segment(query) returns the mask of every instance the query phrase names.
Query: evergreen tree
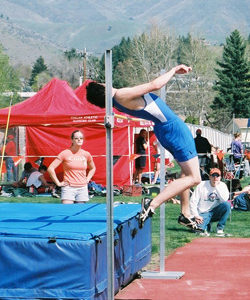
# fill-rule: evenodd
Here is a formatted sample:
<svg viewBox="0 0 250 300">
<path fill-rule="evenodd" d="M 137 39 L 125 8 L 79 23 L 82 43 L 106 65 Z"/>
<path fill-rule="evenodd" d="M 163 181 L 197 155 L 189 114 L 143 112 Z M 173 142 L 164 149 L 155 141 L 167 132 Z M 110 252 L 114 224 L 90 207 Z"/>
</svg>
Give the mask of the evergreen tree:
<svg viewBox="0 0 250 300">
<path fill-rule="evenodd" d="M 125 77 L 123 81 L 122 79 L 117 73 L 118 66 L 127 60 L 131 55 L 131 42 L 130 38 L 125 39 L 124 37 L 123 37 L 119 45 L 114 47 L 113 46 L 112 52 L 114 68 L 114 86 L 118 88 L 120 88 L 127 84 L 126 81 L 124 83 Z"/>
<path fill-rule="evenodd" d="M 116 74 L 117 72 L 117 67 L 127 59 L 131 56 L 131 39 L 129 38 L 122 37 L 121 41 L 119 45 L 115 45 L 112 49 L 112 59 L 113 85 L 117 88 L 123 87 L 124 85 L 124 81 Z M 104 81 L 105 75 L 105 62 L 104 55 L 103 55 L 100 61 L 100 69 L 99 80 Z"/>
<path fill-rule="evenodd" d="M 187 59 L 186 58 L 186 54 L 187 52 L 191 52 L 191 45 L 192 37 L 190 33 L 188 33 L 187 37 L 183 36 L 179 36 L 178 39 L 178 46 L 175 54 L 176 58 L 178 64 L 184 64 L 188 65 Z"/>
<path fill-rule="evenodd" d="M 114 46 L 112 49 L 113 63 L 115 67 L 121 62 L 125 61 L 130 55 L 130 52 L 131 42 L 130 38 L 125 39 L 124 36 L 119 44 L 119 45 Z"/>
<path fill-rule="evenodd" d="M 213 88 L 217 93 L 217 94 L 212 103 L 211 107 L 214 111 L 215 125 L 220 121 L 220 126 L 225 125 L 226 122 L 232 118 L 233 114 L 239 118 L 248 118 L 250 115 L 250 85 L 249 62 L 248 62 L 245 54 L 246 44 L 240 35 L 239 31 L 235 29 L 230 36 L 226 38 L 226 43 L 223 49 L 223 55 L 222 60 L 216 62 L 220 68 L 215 69 L 218 79 Z M 222 111 L 226 112 L 230 115 L 225 116 L 224 121 L 218 117 Z"/>
<path fill-rule="evenodd" d="M 44 62 L 44 60 L 42 56 L 40 56 L 36 61 L 33 66 L 30 80 L 29 83 L 31 87 L 35 82 L 36 79 L 35 79 L 37 75 L 45 71 L 47 71 L 47 67 Z"/>
<path fill-rule="evenodd" d="M 73 59 L 80 59 L 82 58 L 82 54 L 77 52 L 78 51 L 74 48 L 70 48 L 72 49 L 68 51 L 69 50 L 64 51 L 64 56 L 69 60 L 67 61 L 71 61 Z"/>
</svg>

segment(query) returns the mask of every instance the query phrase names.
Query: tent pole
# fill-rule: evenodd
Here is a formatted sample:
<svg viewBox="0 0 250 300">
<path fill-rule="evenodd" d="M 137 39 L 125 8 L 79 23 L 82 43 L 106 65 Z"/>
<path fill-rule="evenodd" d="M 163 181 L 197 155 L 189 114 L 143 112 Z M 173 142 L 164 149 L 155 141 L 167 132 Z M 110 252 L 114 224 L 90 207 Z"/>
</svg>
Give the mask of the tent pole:
<svg viewBox="0 0 250 300">
<path fill-rule="evenodd" d="M 147 128 L 148 144 L 148 163 L 149 177 L 149 181 L 150 185 L 152 183 L 151 172 L 151 158 L 150 143 L 150 139 L 149 128 Z"/>
<path fill-rule="evenodd" d="M 0 167 L 0 181 L 2 181 L 2 172 L 4 156 L 6 144 L 7 139 L 7 135 L 9 124 L 11 109 L 12 102 L 13 98 L 13 96 L 11 93 L 10 100 L 8 114 L 5 133 L 4 139 L 4 143 L 2 149 L 2 153 Z"/>
<path fill-rule="evenodd" d="M 106 50 L 105 55 L 105 77 L 106 91 L 105 95 L 106 109 L 105 123 L 106 133 L 106 186 L 107 194 L 106 198 L 107 210 L 107 270 L 108 278 L 107 295 L 107 299 L 114 300 L 114 242 L 113 219 L 113 147 L 113 135 L 114 119 L 114 115 L 112 111 L 112 50 Z"/>
<path fill-rule="evenodd" d="M 135 142 L 135 137 L 134 139 L 135 135 L 135 127 L 132 127 L 132 149 L 131 147 L 132 154 L 134 154 Z M 132 159 L 131 163 L 132 175 L 132 180 L 131 185 L 133 184 L 133 180 L 134 168 L 134 162 Z"/>
<path fill-rule="evenodd" d="M 131 127 L 129 123 L 128 128 L 128 142 L 129 154 L 128 152 L 129 156 L 129 169 L 130 181 L 130 185 L 132 185 L 132 165 L 130 160 L 131 154 L 131 134 L 130 130 L 131 132 Z"/>
</svg>

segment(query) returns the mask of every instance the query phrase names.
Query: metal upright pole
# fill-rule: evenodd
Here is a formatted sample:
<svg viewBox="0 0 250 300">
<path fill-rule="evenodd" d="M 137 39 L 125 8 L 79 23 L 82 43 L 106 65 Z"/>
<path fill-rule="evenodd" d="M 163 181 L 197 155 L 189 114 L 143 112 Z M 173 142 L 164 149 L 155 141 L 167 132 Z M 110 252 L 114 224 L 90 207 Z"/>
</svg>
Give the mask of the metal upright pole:
<svg viewBox="0 0 250 300">
<path fill-rule="evenodd" d="M 106 198 L 107 210 L 107 268 L 108 280 L 107 295 L 107 299 L 111 300 L 114 299 L 114 251 L 113 216 L 113 132 L 112 132 L 114 125 L 114 115 L 112 111 L 112 50 L 106 50 L 105 55 L 105 75 L 106 97 L 105 99 L 106 103 L 106 114 L 105 118 L 106 138 L 106 188 L 107 194 Z"/>
<path fill-rule="evenodd" d="M 165 270 L 165 203 L 163 203 L 160 207 L 160 272 L 164 272 Z M 161 144 L 160 147 L 160 191 L 164 191 L 163 190 L 165 187 L 165 150 Z"/>
<path fill-rule="evenodd" d="M 142 277 L 144 278 L 157 279 L 180 279 L 185 273 L 186 272 L 178 271 L 165 271 L 165 203 L 163 203 L 160 207 L 160 272 L 149 271 L 147 272 L 142 272 Z M 160 191 L 162 191 L 165 187 L 165 150 L 161 144 L 160 146 Z M 165 92 L 165 87 L 164 85 L 161 89 L 160 94 L 161 99 L 165 102 L 166 96 L 165 98 L 166 90 Z M 165 73 L 165 70 L 161 70 L 161 74 Z"/>
<path fill-rule="evenodd" d="M 165 270 L 165 203 L 163 203 L 160 207 L 160 272 L 164 272 Z M 161 144 L 160 146 L 160 192 L 161 190 L 162 192 L 165 187 L 165 150 Z M 165 91 L 165 86 L 162 86 L 160 93 L 160 97 L 164 102 L 166 98 L 165 95 L 166 89 Z M 163 71 L 160 73 L 163 74 Z"/>
<path fill-rule="evenodd" d="M 149 180 L 150 185 L 152 181 L 151 174 L 151 159 L 150 146 L 148 148 L 148 163 L 149 179 Z M 148 143 L 150 144 L 150 139 L 149 130 L 147 127 L 147 133 Z"/>
</svg>

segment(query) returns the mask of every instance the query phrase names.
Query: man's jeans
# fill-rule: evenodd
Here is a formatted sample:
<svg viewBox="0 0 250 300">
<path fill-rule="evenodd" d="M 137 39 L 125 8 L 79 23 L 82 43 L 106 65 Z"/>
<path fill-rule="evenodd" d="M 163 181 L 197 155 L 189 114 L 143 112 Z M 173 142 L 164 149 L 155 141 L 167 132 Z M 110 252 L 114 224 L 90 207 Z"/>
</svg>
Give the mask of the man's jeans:
<svg viewBox="0 0 250 300">
<path fill-rule="evenodd" d="M 203 218 L 203 223 L 198 226 L 204 230 L 208 230 L 210 226 L 211 225 L 207 226 L 212 222 L 214 222 L 218 221 L 217 228 L 217 230 L 223 230 L 231 210 L 231 207 L 230 202 L 226 201 L 228 202 L 223 202 L 221 203 L 210 211 L 209 212 L 201 213 L 200 214 Z"/>
<path fill-rule="evenodd" d="M 12 178 L 14 177 L 14 181 L 17 181 L 17 168 L 14 164 L 14 162 L 12 158 L 10 157 L 6 157 L 8 158 L 5 158 L 6 167 L 7 171 L 7 182 L 12 181 Z M 12 176 L 12 171 L 13 173 L 13 177 Z"/>
</svg>

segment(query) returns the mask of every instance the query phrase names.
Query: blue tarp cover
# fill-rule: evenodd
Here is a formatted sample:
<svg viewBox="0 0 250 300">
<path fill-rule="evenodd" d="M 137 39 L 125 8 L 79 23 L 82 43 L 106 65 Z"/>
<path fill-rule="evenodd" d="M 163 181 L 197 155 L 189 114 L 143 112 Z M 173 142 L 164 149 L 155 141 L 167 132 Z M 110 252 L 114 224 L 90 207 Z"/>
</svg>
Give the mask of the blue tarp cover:
<svg viewBox="0 0 250 300">
<path fill-rule="evenodd" d="M 26 203 L 22 204 L 12 203 L 14 204 L 5 203 L 0 205 L 0 236 L 8 236 L 12 235 L 17 236 L 43 238 L 55 237 L 63 239 L 83 240 L 84 241 L 90 240 L 94 236 L 106 234 L 106 205 L 102 204 L 70 205 L 70 206 L 58 204 L 40 204 Z M 133 204 L 131 205 L 119 205 L 114 208 L 114 229 L 120 224 L 135 216 L 140 210 L 140 204 Z"/>
<path fill-rule="evenodd" d="M 2 203 L 0 209 L 0 298 L 33 299 L 105 299 L 106 295 L 107 281 L 106 246 L 106 204 L 67 205 L 55 204 L 41 204 L 27 203 L 23 204 Z M 142 229 L 138 229 L 138 214 L 140 210 L 140 204 L 120 204 L 114 207 L 115 257 L 115 289 L 119 290 L 120 286 L 125 284 L 137 272 L 150 261 L 151 249 L 151 223 L 147 222 Z"/>
</svg>

